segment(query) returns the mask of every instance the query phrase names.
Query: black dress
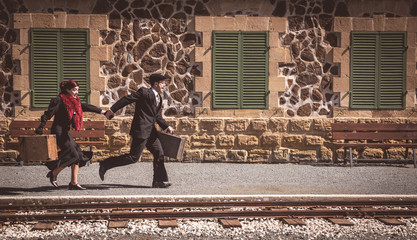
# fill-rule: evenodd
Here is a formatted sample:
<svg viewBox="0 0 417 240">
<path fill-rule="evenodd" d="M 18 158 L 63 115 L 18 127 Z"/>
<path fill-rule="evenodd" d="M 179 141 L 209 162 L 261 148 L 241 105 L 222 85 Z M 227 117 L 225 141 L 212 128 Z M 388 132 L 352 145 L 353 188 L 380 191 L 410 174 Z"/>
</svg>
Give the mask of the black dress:
<svg viewBox="0 0 417 240">
<path fill-rule="evenodd" d="M 40 127 L 44 127 L 48 120 L 55 116 L 51 129 L 51 134 L 56 134 L 57 144 L 60 149 L 57 160 L 45 163 L 48 169 L 52 170 L 58 167 L 64 167 L 73 165 L 78 163 L 80 167 L 84 166 L 92 157 L 92 152 L 82 151 L 81 149 L 69 133 L 70 127 L 72 123 L 72 117 L 69 121 L 68 113 L 64 104 L 60 96 L 55 97 L 57 98 L 51 99 L 48 109 L 41 117 L 41 122 Z M 101 109 L 89 104 L 81 103 L 82 111 L 85 112 L 90 112 L 101 113 Z"/>
</svg>

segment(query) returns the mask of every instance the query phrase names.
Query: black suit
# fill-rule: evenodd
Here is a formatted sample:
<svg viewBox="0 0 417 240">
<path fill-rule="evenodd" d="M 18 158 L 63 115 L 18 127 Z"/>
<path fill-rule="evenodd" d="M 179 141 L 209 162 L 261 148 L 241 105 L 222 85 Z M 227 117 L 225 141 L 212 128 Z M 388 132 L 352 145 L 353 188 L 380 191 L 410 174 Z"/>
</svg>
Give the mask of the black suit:
<svg viewBox="0 0 417 240">
<path fill-rule="evenodd" d="M 153 154 L 154 158 L 153 164 L 154 168 L 154 174 L 153 181 L 159 182 L 168 181 L 168 178 L 164 164 L 164 153 L 159 140 L 155 126 L 155 122 L 163 129 L 170 127 L 163 118 L 161 113 L 162 101 L 161 95 L 159 96 L 160 102 L 157 107 L 156 102 L 155 94 L 151 88 L 141 88 L 136 92 L 124 97 L 117 101 L 110 109 L 115 112 L 127 105 L 136 102 L 135 111 L 130 131 L 130 135 L 132 136 L 132 142 L 130 152 L 129 154 L 108 158 L 103 161 L 102 165 L 106 171 L 114 167 L 121 166 L 137 162 L 145 146 Z"/>
</svg>

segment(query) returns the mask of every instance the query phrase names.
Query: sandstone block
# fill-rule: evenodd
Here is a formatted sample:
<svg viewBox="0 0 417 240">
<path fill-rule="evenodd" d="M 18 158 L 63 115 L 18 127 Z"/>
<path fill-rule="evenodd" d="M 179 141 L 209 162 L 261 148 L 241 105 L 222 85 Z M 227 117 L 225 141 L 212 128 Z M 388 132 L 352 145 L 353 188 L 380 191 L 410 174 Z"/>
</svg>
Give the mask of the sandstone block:
<svg viewBox="0 0 417 240">
<path fill-rule="evenodd" d="M 308 146 L 319 146 L 323 145 L 324 141 L 325 140 L 321 137 L 317 136 L 306 135 L 305 138 L 305 145 Z"/>
<path fill-rule="evenodd" d="M 204 150 L 204 162 L 222 162 L 226 160 L 226 150 Z"/>
<path fill-rule="evenodd" d="M 310 119 L 291 119 L 289 125 L 290 128 L 288 129 L 292 132 L 309 132 L 311 128 L 312 120 Z"/>
<path fill-rule="evenodd" d="M 29 75 L 14 75 L 13 78 L 13 86 L 14 90 L 19 91 L 24 90 L 29 91 L 30 86 L 29 85 Z"/>
<path fill-rule="evenodd" d="M 225 161 L 239 162 L 243 162 L 247 161 L 247 158 L 248 154 L 246 150 L 230 150 L 228 151 L 226 156 L 227 160 Z"/>
<path fill-rule="evenodd" d="M 384 153 L 382 149 L 371 148 L 367 148 L 362 152 L 362 156 L 367 159 L 379 159 L 383 158 Z"/>
<path fill-rule="evenodd" d="M 373 16 L 374 26 L 374 30 L 377 31 L 384 31 L 385 25 L 385 16 L 383 15 L 375 15 Z"/>
<path fill-rule="evenodd" d="M 107 30 L 108 28 L 108 22 L 107 15 L 101 14 L 94 14 L 90 15 L 90 30 Z"/>
<path fill-rule="evenodd" d="M 234 142 L 235 138 L 233 135 L 218 135 L 217 139 L 218 145 L 218 146 L 223 148 L 226 147 L 230 147 L 230 148 L 234 146 Z"/>
<path fill-rule="evenodd" d="M 271 47 L 269 51 L 269 60 L 272 62 L 277 62 L 275 63 L 281 62 L 286 62 L 285 55 L 286 48 L 282 47 Z"/>
<path fill-rule="evenodd" d="M 29 47 L 26 45 L 21 45 L 13 44 L 12 51 L 12 58 L 14 59 L 18 59 L 23 61 L 29 61 Z"/>
<path fill-rule="evenodd" d="M 224 128 L 222 119 L 201 119 L 200 121 L 199 128 L 201 132 L 216 132 L 223 131 Z"/>
<path fill-rule="evenodd" d="M 247 30 L 250 31 L 268 31 L 269 29 L 269 17 L 248 17 L 247 20 Z"/>
<path fill-rule="evenodd" d="M 253 147 L 257 147 L 259 142 L 259 140 L 256 136 L 242 135 L 238 135 L 237 138 L 237 143 L 238 147 L 247 148 Z"/>
<path fill-rule="evenodd" d="M 183 119 L 179 119 L 178 124 L 178 131 L 185 132 L 193 132 L 197 131 L 198 124 L 198 120 L 194 120 L 186 118 L 181 118 Z"/>
<path fill-rule="evenodd" d="M 209 147 L 215 147 L 215 136 L 213 135 L 208 135 L 204 133 L 203 135 L 192 135 L 191 138 L 191 146 L 194 147 L 204 147 L 202 148 Z"/>
<path fill-rule="evenodd" d="M 106 79 L 107 78 L 96 76 L 98 75 L 91 75 L 90 78 L 90 86 L 91 90 L 104 92 L 106 89 L 107 84 Z"/>
<path fill-rule="evenodd" d="M 90 104 L 94 105 L 95 106 L 99 106 L 101 105 L 100 96 L 100 92 L 96 90 L 91 90 L 90 97 Z"/>
<path fill-rule="evenodd" d="M 110 147 L 115 148 L 117 148 L 125 146 L 129 141 L 128 136 L 124 135 L 119 135 L 115 136 L 111 136 L 110 139 Z"/>
<path fill-rule="evenodd" d="M 195 30 L 198 32 L 209 32 L 213 31 L 213 17 L 207 16 L 195 16 Z"/>
<path fill-rule="evenodd" d="M 18 151 L 14 150 L 0 150 L 0 162 L 7 163 L 16 163 L 16 160 L 18 155 Z"/>
<path fill-rule="evenodd" d="M 236 15 L 235 18 L 235 30 L 238 31 L 246 31 L 247 29 L 247 15 Z"/>
<path fill-rule="evenodd" d="M 286 80 L 285 77 L 272 77 L 272 75 L 269 79 L 269 90 L 272 91 L 281 92 L 286 90 L 286 88 L 285 84 Z"/>
<path fill-rule="evenodd" d="M 267 120 L 257 119 L 253 119 L 255 120 L 251 120 L 250 123 L 251 130 L 259 132 L 263 132 L 267 130 L 267 124 L 268 124 Z"/>
<path fill-rule="evenodd" d="M 239 132 L 244 131 L 247 129 L 248 125 L 248 121 L 243 119 L 226 119 L 225 122 L 225 131 L 228 132 Z"/>
<path fill-rule="evenodd" d="M 57 29 L 58 28 L 66 28 L 66 24 L 67 18 L 66 20 L 67 14 L 66 12 L 55 12 L 53 13 L 55 20 Z"/>
<path fill-rule="evenodd" d="M 34 13 L 30 16 L 32 16 L 32 27 L 35 28 L 56 28 L 54 15 L 50 14 Z"/>
<path fill-rule="evenodd" d="M 270 161 L 273 163 L 285 162 L 289 162 L 290 155 L 289 153 L 289 149 L 274 149 L 276 150 L 272 150 L 271 157 L 270 156 Z"/>
<path fill-rule="evenodd" d="M 183 162 L 202 162 L 203 160 L 203 156 L 204 150 L 186 150 L 184 151 Z"/>
<path fill-rule="evenodd" d="M 270 17 L 269 20 L 269 31 L 273 32 L 275 32 L 273 31 L 282 33 L 286 32 L 287 22 L 286 18 L 280 17 Z"/>
<path fill-rule="evenodd" d="M 334 20 L 334 32 L 349 32 L 349 34 L 352 30 L 352 18 L 350 17 L 335 17 Z"/>
<path fill-rule="evenodd" d="M 408 17 L 407 22 L 407 31 L 410 32 L 415 32 L 413 33 L 417 32 L 417 17 Z"/>
<path fill-rule="evenodd" d="M 210 91 L 212 87 L 211 78 L 209 77 L 195 77 L 195 91 Z"/>
<path fill-rule="evenodd" d="M 406 28 L 407 18 L 403 17 L 394 17 L 396 18 L 391 17 L 389 18 L 385 18 L 385 31 L 406 31 L 407 27 Z"/>
<path fill-rule="evenodd" d="M 369 18 L 353 18 L 352 21 L 353 31 L 374 31 L 373 24 L 373 19 Z"/>
<path fill-rule="evenodd" d="M 68 14 L 67 17 L 67 27 L 70 28 L 89 28 L 90 16 L 91 15 L 81 14 Z"/>
<path fill-rule="evenodd" d="M 289 123 L 290 122 L 286 119 L 282 118 L 271 118 L 269 122 L 268 128 L 273 132 L 287 132 L 287 127 Z"/>
<path fill-rule="evenodd" d="M 336 92 L 348 92 L 350 87 L 350 85 L 349 78 L 344 78 L 334 77 L 333 80 L 333 91 Z"/>
<path fill-rule="evenodd" d="M 231 17 L 213 17 L 213 26 L 214 26 L 213 30 L 235 30 L 235 25 L 234 23 L 235 19 Z"/>
<path fill-rule="evenodd" d="M 247 158 L 249 162 L 265 162 L 265 163 L 269 161 L 269 157 L 271 152 L 270 150 L 257 149 L 253 149 L 248 152 L 248 156 Z"/>
<path fill-rule="evenodd" d="M 291 161 L 302 162 L 316 162 L 318 161 L 317 157 L 317 153 L 316 150 L 295 150 L 291 152 L 290 159 Z"/>
<path fill-rule="evenodd" d="M 280 135 L 276 134 L 263 134 L 260 138 L 260 143 L 261 147 L 268 148 L 278 148 L 280 147 L 281 139 Z"/>
<path fill-rule="evenodd" d="M 322 146 L 319 151 L 320 160 L 318 161 L 323 162 L 331 162 L 332 160 L 333 154 L 332 150 L 326 147 Z"/>
<path fill-rule="evenodd" d="M 285 147 L 296 148 L 303 147 L 304 145 L 304 136 L 302 135 L 287 135 L 282 138 L 282 146 Z"/>
<path fill-rule="evenodd" d="M 195 61 L 198 62 L 210 62 L 211 60 L 212 50 L 208 48 L 202 47 L 195 47 Z"/>
<path fill-rule="evenodd" d="M 99 46 L 100 44 L 100 31 L 98 30 L 90 30 L 90 44 L 93 46 Z"/>
<path fill-rule="evenodd" d="M 92 46 L 90 49 L 90 60 L 106 60 L 108 56 L 107 47 Z"/>
<path fill-rule="evenodd" d="M 16 29 L 26 28 L 30 28 L 32 27 L 31 14 L 29 13 L 14 13 L 13 16 L 13 27 Z"/>
</svg>

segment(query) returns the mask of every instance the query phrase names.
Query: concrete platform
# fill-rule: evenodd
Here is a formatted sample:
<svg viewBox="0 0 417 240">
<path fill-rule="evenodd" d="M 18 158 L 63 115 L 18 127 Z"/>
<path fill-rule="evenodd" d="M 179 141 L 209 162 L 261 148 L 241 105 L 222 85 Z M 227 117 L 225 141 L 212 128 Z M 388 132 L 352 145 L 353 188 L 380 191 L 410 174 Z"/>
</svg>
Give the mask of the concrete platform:
<svg viewBox="0 0 417 240">
<path fill-rule="evenodd" d="M 45 201 L 62 202 L 87 200 L 108 201 L 141 201 L 181 199 L 261 199 L 310 198 L 370 198 L 417 199 L 417 170 L 412 165 L 406 166 L 356 166 L 352 168 L 343 166 L 325 166 L 282 164 L 239 164 L 217 163 L 165 163 L 172 186 L 167 189 L 157 189 L 151 188 L 152 176 L 152 163 L 142 162 L 131 165 L 112 169 L 105 174 L 105 181 L 101 181 L 98 175 L 98 163 L 80 169 L 79 178 L 79 183 L 88 189 L 83 191 L 74 191 L 68 190 L 68 184 L 70 180 L 70 168 L 65 169 L 58 177 L 59 189 L 53 188 L 46 176 L 48 169 L 44 166 L 0 166 L 0 203 L 10 202 Z"/>
</svg>

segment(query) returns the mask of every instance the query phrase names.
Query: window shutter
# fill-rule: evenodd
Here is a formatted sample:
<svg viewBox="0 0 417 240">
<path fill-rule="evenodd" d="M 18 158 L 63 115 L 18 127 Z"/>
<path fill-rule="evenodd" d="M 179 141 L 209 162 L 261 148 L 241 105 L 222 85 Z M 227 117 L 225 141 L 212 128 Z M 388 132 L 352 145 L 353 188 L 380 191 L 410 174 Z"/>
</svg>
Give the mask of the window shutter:
<svg viewBox="0 0 417 240">
<path fill-rule="evenodd" d="M 213 31 L 213 99 L 213 108 L 239 108 L 240 96 L 239 77 L 240 73 L 239 68 L 239 36 L 238 32 L 219 32 Z"/>
<path fill-rule="evenodd" d="M 242 108 L 254 109 L 265 108 L 267 107 L 268 83 L 268 45 L 268 32 L 242 32 L 242 37 Z"/>
<path fill-rule="evenodd" d="M 405 106 L 405 85 L 406 63 L 406 36 L 405 32 L 380 32 L 380 46 L 381 50 L 380 61 L 380 82 L 379 86 L 380 90 L 380 94 L 379 109 L 403 109 Z"/>
<path fill-rule="evenodd" d="M 377 57 L 378 47 L 377 40 L 378 36 L 376 32 L 352 32 L 351 60 L 351 70 L 350 74 L 351 78 L 350 83 L 350 100 L 351 108 L 360 109 L 373 109 L 377 107 L 377 101 L 378 103 L 376 86 L 377 76 L 377 69 L 378 61 Z"/>
<path fill-rule="evenodd" d="M 62 45 L 62 79 L 63 81 L 71 79 L 75 80 L 79 85 L 79 96 L 81 101 L 87 103 L 89 102 L 89 95 L 90 91 L 89 86 L 89 77 L 90 73 L 89 66 L 89 38 L 88 29 L 62 29 L 61 33 Z"/>
<path fill-rule="evenodd" d="M 58 54 L 60 46 L 58 40 L 59 38 L 58 31 L 54 29 L 32 29 L 31 32 L 31 85 L 32 107 L 46 107 L 49 105 L 50 99 L 57 96 L 59 79 L 59 63 Z"/>
</svg>

